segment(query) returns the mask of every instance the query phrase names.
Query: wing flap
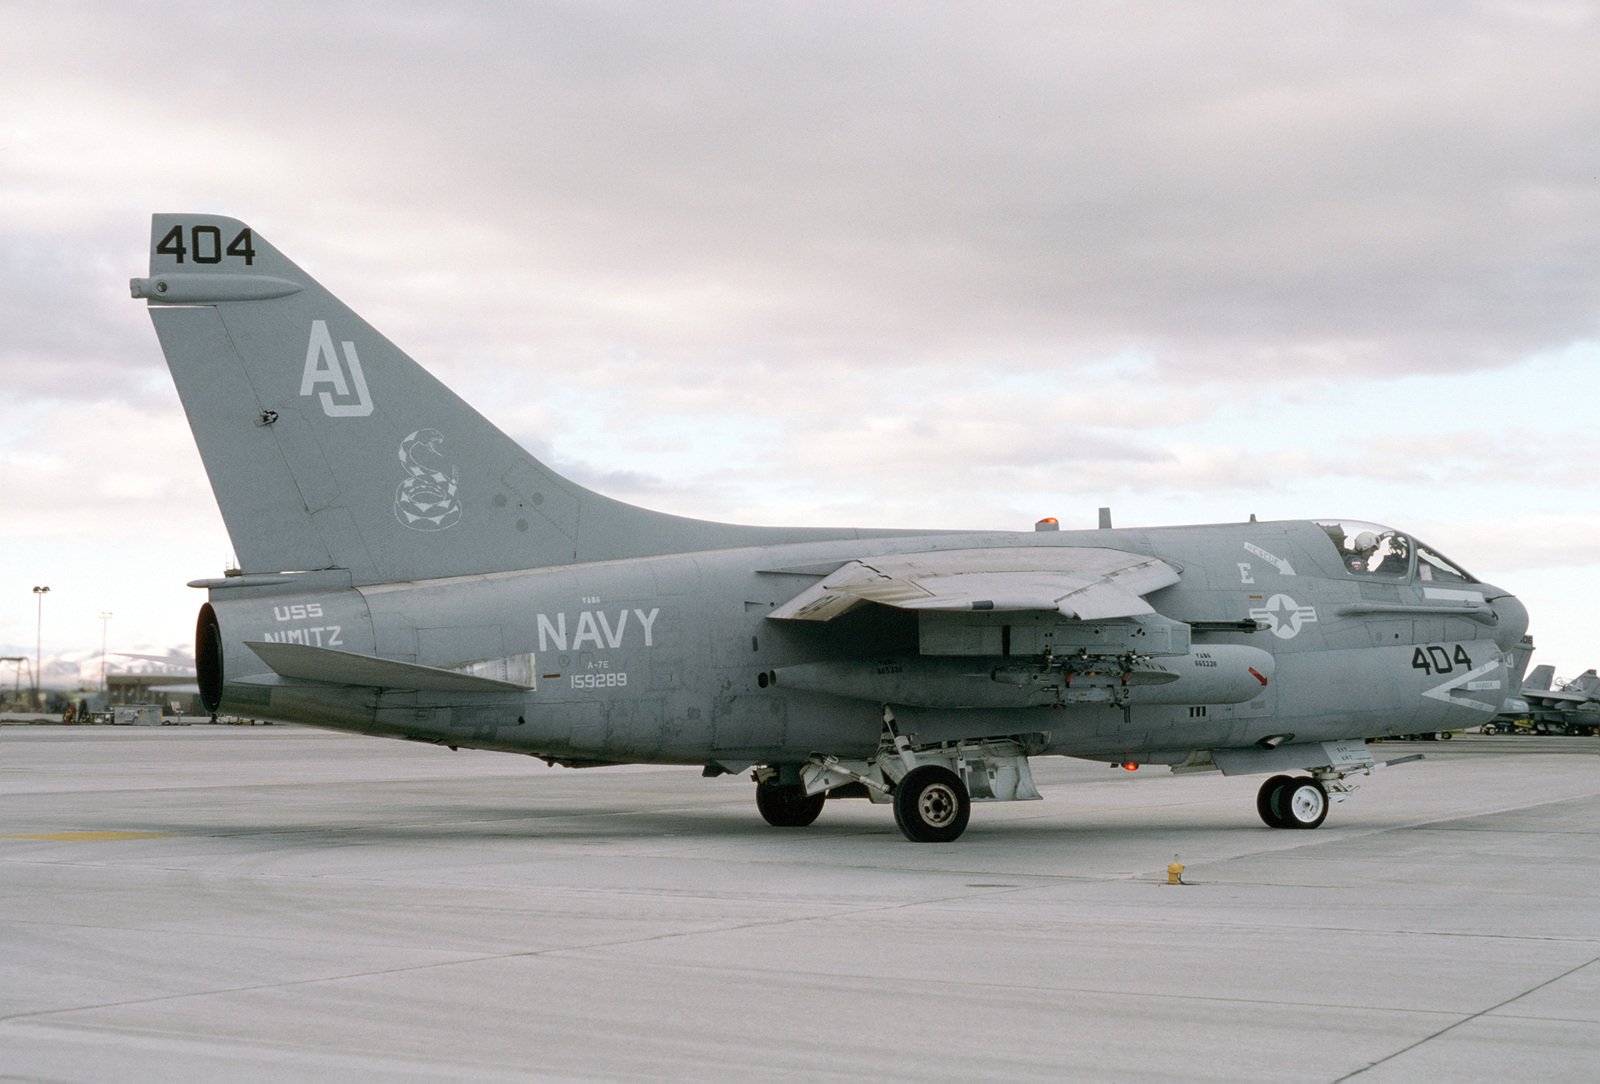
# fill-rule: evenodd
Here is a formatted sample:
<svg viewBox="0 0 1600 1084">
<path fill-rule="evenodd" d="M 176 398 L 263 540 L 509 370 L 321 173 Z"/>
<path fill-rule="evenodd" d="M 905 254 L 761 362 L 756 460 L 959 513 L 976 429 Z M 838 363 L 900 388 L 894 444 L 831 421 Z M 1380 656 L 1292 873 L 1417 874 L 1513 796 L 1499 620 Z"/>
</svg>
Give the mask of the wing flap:
<svg viewBox="0 0 1600 1084">
<path fill-rule="evenodd" d="M 251 641 L 245 645 L 281 678 L 325 684 L 440 692 L 527 692 L 527 687 L 509 682 L 393 660 L 300 644 Z"/>
<path fill-rule="evenodd" d="M 773 619 L 828 621 L 867 601 L 910 610 L 969 611 L 1054 611 L 1069 619 L 1092 620 L 1141 616 L 1155 612 L 1142 596 L 1178 581 L 1180 570 L 1169 562 L 1143 554 L 1093 547 L 1033 547 L 1024 549 L 957 550 L 890 555 L 850 561 L 772 612 Z"/>
</svg>

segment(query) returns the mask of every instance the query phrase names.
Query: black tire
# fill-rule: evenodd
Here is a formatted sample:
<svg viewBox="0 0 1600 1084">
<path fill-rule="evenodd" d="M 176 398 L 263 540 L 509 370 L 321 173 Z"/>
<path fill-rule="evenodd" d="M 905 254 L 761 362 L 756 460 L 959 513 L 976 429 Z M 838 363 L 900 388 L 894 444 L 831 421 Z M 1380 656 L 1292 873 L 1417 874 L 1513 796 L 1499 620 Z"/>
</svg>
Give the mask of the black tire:
<svg viewBox="0 0 1600 1084">
<path fill-rule="evenodd" d="M 1498 729 L 1493 722 L 1489 722 L 1482 725 L 1480 729 L 1481 734 L 1491 736 L 1497 733 Z"/>
<path fill-rule="evenodd" d="M 1314 778 L 1303 777 L 1294 779 L 1277 791 L 1275 796 L 1274 807 L 1284 819 L 1286 827 L 1309 830 L 1319 827 L 1324 821 L 1328 813 L 1330 803 L 1324 786 Z"/>
<path fill-rule="evenodd" d="M 965 786 L 955 773 L 939 765 L 924 765 L 909 772 L 895 787 L 893 801 L 896 823 L 907 839 L 916 842 L 949 842 L 959 838 L 967 826 L 970 814 L 970 797 Z"/>
<path fill-rule="evenodd" d="M 756 798 L 758 810 L 770 826 L 788 828 L 805 827 L 815 822 L 821 812 L 827 797 L 826 792 L 808 796 L 800 784 L 781 784 L 768 782 L 757 784 Z"/>
<path fill-rule="evenodd" d="M 1283 785 L 1292 782 L 1292 777 L 1285 775 L 1275 775 L 1265 781 L 1258 792 L 1257 801 L 1257 810 L 1261 820 L 1270 828 L 1285 828 L 1289 825 L 1274 808 L 1274 792 Z"/>
</svg>

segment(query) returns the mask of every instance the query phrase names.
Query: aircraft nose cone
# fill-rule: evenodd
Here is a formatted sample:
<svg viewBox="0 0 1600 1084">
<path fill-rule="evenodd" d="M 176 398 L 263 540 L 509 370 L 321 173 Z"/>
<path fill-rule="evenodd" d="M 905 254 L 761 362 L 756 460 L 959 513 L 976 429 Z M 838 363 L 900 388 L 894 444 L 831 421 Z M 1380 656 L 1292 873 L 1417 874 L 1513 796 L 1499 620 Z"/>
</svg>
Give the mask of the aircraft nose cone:
<svg viewBox="0 0 1600 1084">
<path fill-rule="evenodd" d="M 1492 606 L 1498 618 L 1495 639 L 1502 650 L 1509 653 L 1520 642 L 1527 630 L 1529 616 L 1526 608 L 1516 596 L 1507 593 L 1493 598 Z"/>
</svg>

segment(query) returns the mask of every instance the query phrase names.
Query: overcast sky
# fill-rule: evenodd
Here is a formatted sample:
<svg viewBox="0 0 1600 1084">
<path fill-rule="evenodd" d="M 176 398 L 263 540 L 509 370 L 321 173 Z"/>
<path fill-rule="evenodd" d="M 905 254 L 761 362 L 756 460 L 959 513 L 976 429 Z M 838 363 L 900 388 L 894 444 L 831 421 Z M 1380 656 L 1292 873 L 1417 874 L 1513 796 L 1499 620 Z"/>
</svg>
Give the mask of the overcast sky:
<svg viewBox="0 0 1600 1084">
<path fill-rule="evenodd" d="M 1593 617 L 1600 572 L 1600 14 L 1595 3 L 482 3 L 163 3 L 0 3 L 0 381 L 5 409 L 0 434 L 0 654 L 33 654 L 41 583 L 45 655 L 97 653 L 104 629 L 112 651 L 189 645 L 201 595 L 184 581 L 221 572 L 232 554 L 143 305 L 128 298 L 127 279 L 146 274 L 151 212 L 212 212 L 243 219 L 541 457 L 605 494 L 683 515 L 761 523 L 1026 529 L 1045 514 L 1087 528 L 1106 504 L 1120 526 L 1326 516 L 1371 519 L 1408 530 L 1528 603 L 1540 660 L 1567 677 L 1600 662 Z"/>
</svg>

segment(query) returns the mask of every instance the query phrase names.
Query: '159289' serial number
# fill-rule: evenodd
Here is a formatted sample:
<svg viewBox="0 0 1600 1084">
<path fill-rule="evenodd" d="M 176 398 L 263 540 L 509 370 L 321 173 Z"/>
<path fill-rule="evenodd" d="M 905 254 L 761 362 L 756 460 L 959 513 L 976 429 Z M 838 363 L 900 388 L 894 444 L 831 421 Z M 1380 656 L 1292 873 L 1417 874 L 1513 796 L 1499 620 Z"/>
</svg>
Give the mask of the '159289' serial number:
<svg viewBox="0 0 1600 1084">
<path fill-rule="evenodd" d="M 627 683 L 627 672 L 602 671 L 576 674 L 570 675 L 571 689 L 592 689 L 625 687 Z"/>
</svg>

